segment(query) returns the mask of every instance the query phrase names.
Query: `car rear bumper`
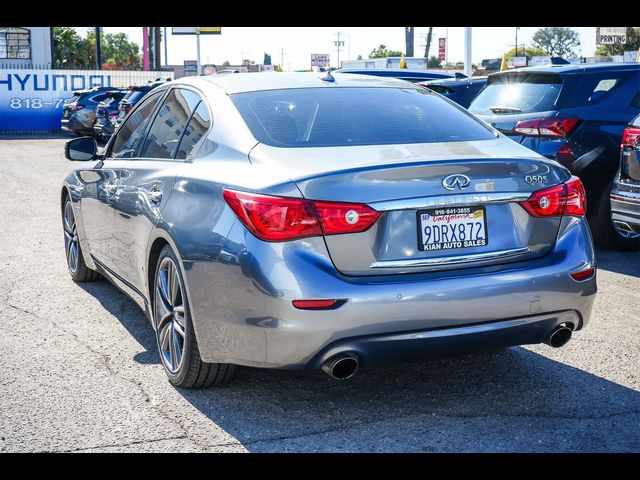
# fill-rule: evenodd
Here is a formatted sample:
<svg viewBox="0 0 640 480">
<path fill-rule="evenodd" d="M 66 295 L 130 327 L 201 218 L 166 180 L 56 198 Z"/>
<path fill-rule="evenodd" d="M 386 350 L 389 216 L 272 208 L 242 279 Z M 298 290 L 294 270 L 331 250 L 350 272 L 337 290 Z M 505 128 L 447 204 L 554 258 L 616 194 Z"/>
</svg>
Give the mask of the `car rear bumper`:
<svg viewBox="0 0 640 480">
<path fill-rule="evenodd" d="M 370 368 L 397 362 L 421 361 L 444 358 L 489 349 L 528 344 L 534 344 L 546 342 L 553 331 L 562 324 L 569 325 L 572 329 L 583 322 L 578 311 L 565 311 L 458 327 L 372 335 L 345 338 L 333 342 L 324 348 L 307 364 L 308 368 L 321 368 L 326 361 L 338 355 L 347 353 L 358 357 L 360 368 Z"/>
<path fill-rule="evenodd" d="M 442 357 L 484 348 L 542 342 L 557 325 L 569 322 L 574 329 L 581 329 L 588 321 L 597 288 L 595 276 L 580 282 L 573 280 L 568 274 L 595 266 L 595 256 L 588 225 L 584 219 L 564 217 L 555 247 L 545 257 L 501 266 L 468 268 L 454 271 L 372 277 L 349 277 L 339 274 L 333 266 L 322 238 L 310 238 L 288 243 L 268 243 L 256 239 L 237 221 L 231 229 L 216 261 L 182 260 L 193 321 L 201 354 L 205 361 L 278 368 L 316 368 L 339 349 L 354 349 L 363 355 L 361 362 L 364 367 L 398 361 Z M 345 299 L 346 303 L 333 310 L 299 310 L 293 307 L 292 299 Z"/>
<path fill-rule="evenodd" d="M 640 184 L 637 188 L 627 187 L 623 184 L 616 182 L 610 193 L 612 221 L 618 224 L 618 228 L 634 233 L 640 234 Z"/>
</svg>

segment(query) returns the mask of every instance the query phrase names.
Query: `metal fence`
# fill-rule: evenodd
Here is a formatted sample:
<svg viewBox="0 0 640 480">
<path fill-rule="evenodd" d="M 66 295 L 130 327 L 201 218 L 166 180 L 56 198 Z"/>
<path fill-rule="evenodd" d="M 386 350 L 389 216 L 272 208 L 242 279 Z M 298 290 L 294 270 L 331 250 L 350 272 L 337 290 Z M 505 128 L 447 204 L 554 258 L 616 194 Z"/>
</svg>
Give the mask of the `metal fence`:
<svg viewBox="0 0 640 480">
<path fill-rule="evenodd" d="M 40 65 L 11 63 L 0 64 L 0 134 L 47 133 L 61 132 L 61 121 L 64 101 L 72 97 L 74 91 L 98 87 L 126 88 L 133 85 L 145 84 L 160 79 L 174 79 L 174 71 L 83 70 L 67 70 L 44 68 Z"/>
</svg>

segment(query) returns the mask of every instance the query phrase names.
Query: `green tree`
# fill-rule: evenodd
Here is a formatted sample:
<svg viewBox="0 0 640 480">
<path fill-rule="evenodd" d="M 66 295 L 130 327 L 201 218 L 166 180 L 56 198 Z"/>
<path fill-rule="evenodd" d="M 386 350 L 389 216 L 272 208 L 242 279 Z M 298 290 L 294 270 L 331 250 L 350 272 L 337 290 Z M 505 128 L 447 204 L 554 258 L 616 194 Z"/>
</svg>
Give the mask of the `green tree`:
<svg viewBox="0 0 640 480">
<path fill-rule="evenodd" d="M 618 44 L 614 45 L 598 45 L 595 52 L 596 55 L 601 56 L 622 55 L 626 51 L 640 50 L 640 27 L 626 27 L 626 43 L 623 45 Z"/>
<path fill-rule="evenodd" d="M 542 27 L 532 37 L 533 47 L 544 50 L 547 55 L 565 57 L 569 57 L 575 55 L 575 48 L 581 44 L 578 32 L 577 32 L 568 27 Z"/>
<path fill-rule="evenodd" d="M 223 66 L 226 67 L 232 66 L 231 65 L 231 63 L 227 60 L 226 60 L 223 62 Z"/>
<path fill-rule="evenodd" d="M 518 56 L 526 56 L 528 60 L 535 56 L 543 56 L 548 55 L 546 51 L 540 48 L 530 47 L 523 48 L 518 48 Z M 507 58 L 510 59 L 515 56 L 515 48 L 513 48 L 506 52 Z"/>
<path fill-rule="evenodd" d="M 123 33 L 116 33 L 114 34 L 101 32 L 101 38 L 102 68 L 110 69 L 131 70 L 137 70 L 141 68 L 140 48 L 136 43 L 129 41 L 128 36 Z M 95 30 L 92 30 L 87 33 L 86 46 L 89 56 L 90 65 L 95 65 L 96 59 L 96 45 Z"/>
<path fill-rule="evenodd" d="M 370 52 L 369 58 L 374 58 L 395 57 L 399 57 L 403 55 L 403 52 L 400 51 L 390 50 L 387 49 L 386 45 L 382 44 L 375 48 Z"/>
<path fill-rule="evenodd" d="M 89 56 L 85 41 L 76 31 L 73 27 L 53 27 L 53 34 L 54 68 L 58 68 L 79 69 L 88 68 L 89 62 Z"/>
<path fill-rule="evenodd" d="M 73 27 L 54 27 L 53 35 L 54 63 L 54 68 L 87 69 L 95 69 L 96 57 L 96 45 L 95 30 L 90 30 L 87 34 L 86 38 L 82 38 Z M 141 68 L 140 50 L 137 44 L 130 41 L 125 33 L 105 34 L 101 31 L 102 68 L 111 69 L 135 70 Z"/>
<path fill-rule="evenodd" d="M 437 58 L 439 57 L 433 56 L 432 56 L 428 58 L 428 63 L 427 67 L 430 68 L 442 68 L 442 61 Z"/>
</svg>

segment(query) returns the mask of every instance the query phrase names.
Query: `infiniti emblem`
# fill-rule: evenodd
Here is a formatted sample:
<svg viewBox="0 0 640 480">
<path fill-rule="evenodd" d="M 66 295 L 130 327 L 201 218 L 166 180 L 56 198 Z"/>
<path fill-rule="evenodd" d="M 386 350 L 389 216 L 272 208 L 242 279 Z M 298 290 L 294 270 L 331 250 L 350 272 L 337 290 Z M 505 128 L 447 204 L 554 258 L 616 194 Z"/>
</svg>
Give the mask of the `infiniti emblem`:
<svg viewBox="0 0 640 480">
<path fill-rule="evenodd" d="M 453 190 L 457 188 L 461 190 L 469 186 L 471 180 L 466 175 L 460 174 L 455 174 L 445 177 L 442 181 L 442 185 L 445 189 L 449 190 Z"/>
</svg>

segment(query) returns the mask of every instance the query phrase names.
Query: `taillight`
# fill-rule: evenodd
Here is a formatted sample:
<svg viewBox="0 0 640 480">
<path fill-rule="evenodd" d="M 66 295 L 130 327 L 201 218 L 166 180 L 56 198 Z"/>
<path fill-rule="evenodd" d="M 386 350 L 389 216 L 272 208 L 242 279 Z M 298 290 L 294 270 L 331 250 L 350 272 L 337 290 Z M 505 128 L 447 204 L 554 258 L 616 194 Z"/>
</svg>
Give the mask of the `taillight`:
<svg viewBox="0 0 640 480">
<path fill-rule="evenodd" d="M 278 197 L 237 191 L 226 189 L 222 192 L 224 199 L 245 226 L 258 238 L 268 241 L 286 241 L 304 237 L 362 232 L 370 228 L 377 220 L 381 214 L 366 205 L 338 202 L 313 201 L 300 198 Z"/>
<path fill-rule="evenodd" d="M 584 188 L 582 183 L 578 177 L 573 176 L 570 180 L 562 184 L 532 193 L 528 200 L 520 203 L 531 216 L 538 217 L 552 217 L 565 215 L 576 216 L 584 216 L 586 213 L 586 197 Z"/>
<path fill-rule="evenodd" d="M 632 147 L 634 148 L 639 146 L 640 140 L 640 128 L 629 127 L 624 130 L 621 144 L 621 148 L 628 147 Z"/>
<path fill-rule="evenodd" d="M 578 177 L 573 176 L 570 180 L 565 183 L 567 188 L 566 203 L 564 215 L 573 216 L 585 216 L 587 208 L 586 201 L 586 195 L 584 187 L 581 181 Z"/>
<path fill-rule="evenodd" d="M 86 107 L 84 106 L 86 105 L 81 104 L 75 104 L 75 106 L 73 108 L 74 111 L 80 110 Z"/>
<path fill-rule="evenodd" d="M 321 225 L 323 232 L 327 235 L 362 232 L 367 230 L 377 221 L 381 214 L 367 205 L 347 203 L 335 202 L 311 201 L 314 207 L 320 220 Z"/>
<path fill-rule="evenodd" d="M 543 119 L 539 119 L 520 121 L 516 124 L 514 130 L 525 135 L 536 136 L 567 137 L 570 133 L 581 121 L 579 118 L 544 118 Z"/>
</svg>

